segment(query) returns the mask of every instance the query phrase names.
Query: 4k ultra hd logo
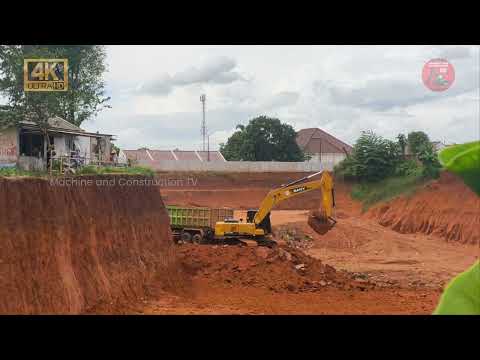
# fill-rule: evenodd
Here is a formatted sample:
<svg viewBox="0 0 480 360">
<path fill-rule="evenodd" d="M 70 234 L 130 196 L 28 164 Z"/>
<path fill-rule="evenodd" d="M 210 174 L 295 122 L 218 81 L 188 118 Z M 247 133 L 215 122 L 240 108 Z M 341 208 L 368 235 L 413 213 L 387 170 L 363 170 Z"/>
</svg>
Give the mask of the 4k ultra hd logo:
<svg viewBox="0 0 480 360">
<path fill-rule="evenodd" d="M 68 88 L 68 59 L 24 59 L 24 91 L 66 91 Z"/>
</svg>

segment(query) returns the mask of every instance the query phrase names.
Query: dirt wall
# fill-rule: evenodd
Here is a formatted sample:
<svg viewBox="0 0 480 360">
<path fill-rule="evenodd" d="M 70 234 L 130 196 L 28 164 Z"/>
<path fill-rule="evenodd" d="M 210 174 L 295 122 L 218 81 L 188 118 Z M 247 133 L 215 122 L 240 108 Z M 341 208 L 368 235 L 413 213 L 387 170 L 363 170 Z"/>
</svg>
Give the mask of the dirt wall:
<svg viewBox="0 0 480 360">
<path fill-rule="evenodd" d="M 422 233 L 440 236 L 448 241 L 454 241 L 462 243 L 480 244 L 480 198 L 463 183 L 458 177 L 451 173 L 444 172 L 438 180 L 429 183 L 410 196 L 403 196 L 386 203 L 377 205 L 368 211 L 365 216 L 378 221 L 381 225 L 389 227 L 400 233 Z"/>
<path fill-rule="evenodd" d="M 160 186 L 165 203 L 171 205 L 218 207 L 231 207 L 237 209 L 244 209 L 257 208 L 269 191 L 280 186 L 309 175 L 305 173 L 241 173 L 235 174 L 213 173 L 183 173 L 159 172 L 156 179 L 166 186 Z M 276 206 L 275 210 L 297 210 L 318 208 L 320 201 L 320 189 L 284 201 Z M 350 198 L 350 186 L 338 181 L 335 185 L 336 193 L 336 200 L 342 204 L 342 209 L 346 209 L 344 203 L 348 202 L 348 211 L 352 202 Z M 310 180 L 320 179 L 319 176 Z"/>
<path fill-rule="evenodd" d="M 92 180 L 93 185 L 71 186 L 51 185 L 48 180 L 27 178 L 21 179 L 0 178 L 0 271 L 0 314 L 48 314 L 53 313 L 72 314 L 81 313 L 100 303 L 112 303 L 141 298 L 147 290 L 148 283 L 153 280 L 166 288 L 179 287 L 183 278 L 179 272 L 170 230 L 168 215 L 156 186 L 120 186 L 119 176 L 84 178 Z M 109 185 L 97 186 L 96 180 L 109 181 Z"/>
</svg>

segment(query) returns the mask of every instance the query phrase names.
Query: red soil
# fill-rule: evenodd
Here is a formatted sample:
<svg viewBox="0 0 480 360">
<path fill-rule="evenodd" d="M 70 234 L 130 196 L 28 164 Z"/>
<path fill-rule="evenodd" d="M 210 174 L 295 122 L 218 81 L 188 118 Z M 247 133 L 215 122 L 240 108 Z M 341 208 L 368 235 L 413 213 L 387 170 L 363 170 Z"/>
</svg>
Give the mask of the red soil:
<svg viewBox="0 0 480 360">
<path fill-rule="evenodd" d="M 370 281 L 362 279 L 352 279 L 352 274 L 338 271 L 316 259 L 307 256 L 300 251 L 289 248 L 275 249 L 252 247 L 197 245 L 180 245 L 179 250 L 179 257 L 184 269 L 191 278 L 192 286 L 188 295 L 174 295 L 166 293 L 146 298 L 140 303 L 131 304 L 126 308 L 114 310 L 121 313 L 166 314 L 406 314 L 411 313 L 428 314 L 433 311 L 439 294 L 439 290 L 423 289 L 380 288 Z M 104 308 L 95 311 L 108 313 L 111 309 Z"/>
<path fill-rule="evenodd" d="M 162 187 L 162 195 L 166 204 L 173 205 L 216 207 L 231 207 L 237 209 L 259 208 L 260 203 L 270 190 L 308 175 L 307 173 L 256 173 L 246 174 L 242 173 L 236 174 L 193 174 L 159 173 L 158 178 L 166 180 L 171 179 L 173 185 Z M 279 204 L 276 209 L 287 209 L 294 210 L 318 208 L 320 201 L 320 191 L 312 191 L 307 195 L 291 198 Z M 349 186 L 339 181 L 336 185 L 336 199 L 343 200 L 349 193 Z M 348 209 L 344 207 L 343 211 L 354 212 L 360 211 L 361 206 L 350 201 Z M 194 186 L 190 180 L 197 181 Z"/>
<path fill-rule="evenodd" d="M 159 174 L 160 177 L 186 180 L 180 185 L 159 188 L 128 186 L 74 188 L 50 186 L 45 180 L 0 180 L 0 198 L 4 206 L 0 212 L 0 313 L 81 313 L 223 314 L 428 314 L 433 311 L 442 287 L 452 276 L 465 269 L 475 260 L 478 247 L 458 244 L 476 239 L 474 230 L 467 230 L 477 222 L 476 200 L 456 178 L 443 177 L 410 199 L 397 199 L 379 218 L 391 213 L 396 220 L 402 213 L 414 222 L 415 206 L 420 206 L 419 218 L 427 213 L 429 220 L 436 210 L 443 222 L 435 222 L 433 228 L 440 228 L 445 221 L 459 224 L 460 230 L 431 231 L 429 236 L 419 233 L 411 235 L 399 233 L 377 223 L 377 209 L 361 216 L 361 205 L 351 199 L 349 185 L 336 182 L 336 225 L 327 234 L 319 235 L 307 224 L 309 210 L 319 208 L 319 191 L 299 196 L 284 203 L 272 213 L 274 236 L 282 243 L 282 233 L 294 233 L 289 244 L 304 251 L 282 245 L 280 249 L 232 246 L 188 245 L 174 246 L 161 196 L 167 204 L 207 206 L 227 206 L 239 209 L 256 208 L 269 190 L 305 174 Z M 456 243 L 448 243 L 438 238 L 444 234 L 458 234 Z M 423 232 L 422 226 L 409 228 Z M 196 184 L 188 183 L 187 178 L 196 180 Z"/>
<path fill-rule="evenodd" d="M 157 188 L 141 186 L 107 186 L 52 186 L 46 179 L 0 179 L 0 241 L 0 313 L 31 314 L 80 313 L 101 302 L 110 303 L 121 301 L 132 301 L 145 295 L 145 285 L 153 280 L 167 289 L 182 286 L 184 280 L 179 270 L 169 227 L 169 220 Z"/>
<path fill-rule="evenodd" d="M 421 233 L 435 235 L 451 242 L 467 243 L 480 245 L 480 198 L 467 187 L 461 180 L 451 173 L 443 173 L 439 179 L 428 184 L 413 195 L 408 197 L 403 196 L 386 203 L 376 206 L 368 211 L 365 216 L 371 219 L 375 219 L 380 224 L 401 233 Z"/>
</svg>

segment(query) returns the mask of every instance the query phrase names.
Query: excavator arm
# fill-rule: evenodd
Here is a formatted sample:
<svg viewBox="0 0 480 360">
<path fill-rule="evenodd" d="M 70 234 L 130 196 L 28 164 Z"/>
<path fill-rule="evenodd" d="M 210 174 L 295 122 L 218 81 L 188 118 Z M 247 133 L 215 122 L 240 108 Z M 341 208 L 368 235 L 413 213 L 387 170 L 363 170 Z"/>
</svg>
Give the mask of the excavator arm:
<svg viewBox="0 0 480 360">
<path fill-rule="evenodd" d="M 334 205 L 335 206 L 333 181 L 332 177 L 328 171 L 322 171 L 324 172 L 319 172 L 285 185 L 279 188 L 271 190 L 263 200 L 254 218 L 254 223 L 258 226 L 278 203 L 301 194 L 317 189 L 321 189 L 322 195 L 322 203 L 321 216 L 326 223 L 330 217 L 331 220 Z M 304 182 L 302 182 L 317 175 L 322 174 L 319 180 Z"/>
</svg>

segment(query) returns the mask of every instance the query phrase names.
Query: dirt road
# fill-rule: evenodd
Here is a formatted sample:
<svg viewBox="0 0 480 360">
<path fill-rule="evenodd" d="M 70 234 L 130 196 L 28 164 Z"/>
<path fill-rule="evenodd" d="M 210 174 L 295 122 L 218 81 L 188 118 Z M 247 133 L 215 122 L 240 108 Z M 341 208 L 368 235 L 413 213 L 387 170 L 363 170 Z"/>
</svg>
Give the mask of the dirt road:
<svg viewBox="0 0 480 360">
<path fill-rule="evenodd" d="M 334 228 L 324 235 L 317 235 L 307 224 L 308 211 L 281 210 L 272 212 L 272 225 L 277 232 L 283 228 L 288 228 L 298 236 L 303 237 L 307 236 L 311 239 L 306 253 L 327 263 L 339 269 L 344 269 L 349 271 L 367 273 L 370 278 L 398 283 L 403 287 L 408 287 L 420 285 L 431 288 L 442 288 L 452 277 L 468 268 L 478 257 L 478 246 L 446 242 L 437 237 L 421 234 L 400 234 L 373 221 L 360 217 L 344 217 L 340 219 Z"/>
</svg>

